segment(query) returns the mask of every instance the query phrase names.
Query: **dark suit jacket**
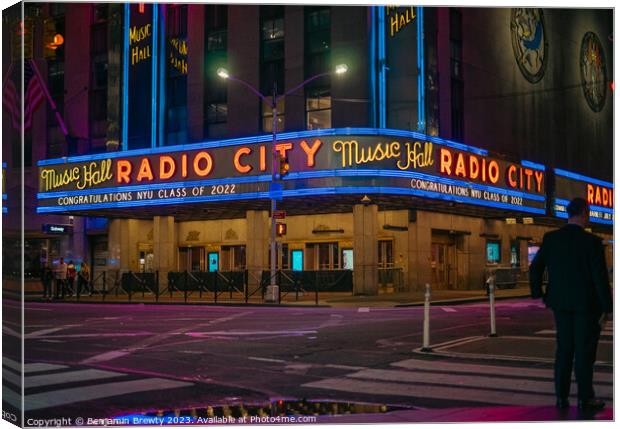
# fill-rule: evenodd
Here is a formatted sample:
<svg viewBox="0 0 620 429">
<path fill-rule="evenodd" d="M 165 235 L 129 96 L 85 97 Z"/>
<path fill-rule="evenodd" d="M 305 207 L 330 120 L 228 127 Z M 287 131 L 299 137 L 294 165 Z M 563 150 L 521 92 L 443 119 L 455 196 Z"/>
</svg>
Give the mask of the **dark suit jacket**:
<svg viewBox="0 0 620 429">
<path fill-rule="evenodd" d="M 582 312 L 608 313 L 612 312 L 612 300 L 604 252 L 604 247 L 600 238 L 587 232 L 578 225 L 568 224 L 562 228 L 545 234 L 543 242 L 530 267 L 530 283 L 531 293 L 533 298 L 543 297 L 545 304 L 555 310 L 564 310 Z M 543 295 L 542 283 L 545 267 L 548 271 L 548 284 Z"/>
</svg>

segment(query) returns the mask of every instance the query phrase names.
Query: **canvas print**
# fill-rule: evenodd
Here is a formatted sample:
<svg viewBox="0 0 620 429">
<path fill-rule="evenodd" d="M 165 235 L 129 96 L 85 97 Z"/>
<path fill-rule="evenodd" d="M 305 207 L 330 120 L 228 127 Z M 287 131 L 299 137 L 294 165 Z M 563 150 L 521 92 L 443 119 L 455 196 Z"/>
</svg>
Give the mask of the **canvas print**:
<svg viewBox="0 0 620 429">
<path fill-rule="evenodd" d="M 154 425 L 533 422 L 614 420 L 613 310 L 614 188 L 613 178 L 614 32 L 612 8 L 389 5 L 89 2 L 25 2 L 2 10 L 2 419 L 18 427 L 81 427 Z"/>
</svg>

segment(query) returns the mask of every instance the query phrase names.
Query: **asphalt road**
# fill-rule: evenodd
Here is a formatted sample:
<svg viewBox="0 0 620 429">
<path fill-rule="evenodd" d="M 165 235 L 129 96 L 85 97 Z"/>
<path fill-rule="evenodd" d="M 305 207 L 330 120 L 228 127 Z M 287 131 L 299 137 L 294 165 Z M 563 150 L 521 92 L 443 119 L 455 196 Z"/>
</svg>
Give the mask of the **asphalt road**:
<svg viewBox="0 0 620 429">
<path fill-rule="evenodd" d="M 431 307 L 431 353 L 416 352 L 422 345 L 422 308 L 329 308 L 244 306 L 238 307 L 155 305 L 27 303 L 25 315 L 26 418 L 67 417 L 102 418 L 156 410 L 186 409 L 230 403 L 264 403 L 279 399 L 304 399 L 389 404 L 417 410 L 499 406 L 534 406 L 554 403 L 552 361 L 554 345 L 553 316 L 536 301 L 526 299 L 497 302 L 497 338 L 489 338 L 489 310 L 485 303 Z M 610 327 L 604 333 L 598 355 L 595 380 L 597 395 L 611 401 L 613 397 L 612 339 Z M 4 353 L 3 374 L 18 383 L 11 353 Z M 16 312 L 20 303 L 4 300 L 4 312 Z M 4 329 L 3 337 L 14 344 L 14 334 Z M 16 398 L 5 390 L 5 401 Z"/>
</svg>

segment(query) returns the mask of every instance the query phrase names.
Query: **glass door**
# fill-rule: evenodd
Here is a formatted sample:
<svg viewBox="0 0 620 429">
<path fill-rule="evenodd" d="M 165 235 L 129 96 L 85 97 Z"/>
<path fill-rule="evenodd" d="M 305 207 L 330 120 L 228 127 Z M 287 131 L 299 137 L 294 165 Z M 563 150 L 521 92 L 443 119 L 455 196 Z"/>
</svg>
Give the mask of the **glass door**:
<svg viewBox="0 0 620 429">
<path fill-rule="evenodd" d="M 208 257 L 208 271 L 211 272 L 215 272 L 219 270 L 219 253 L 217 252 L 209 252 Z"/>
<path fill-rule="evenodd" d="M 303 250 L 292 250 L 291 252 L 292 266 L 292 270 L 295 271 L 303 271 Z"/>
</svg>

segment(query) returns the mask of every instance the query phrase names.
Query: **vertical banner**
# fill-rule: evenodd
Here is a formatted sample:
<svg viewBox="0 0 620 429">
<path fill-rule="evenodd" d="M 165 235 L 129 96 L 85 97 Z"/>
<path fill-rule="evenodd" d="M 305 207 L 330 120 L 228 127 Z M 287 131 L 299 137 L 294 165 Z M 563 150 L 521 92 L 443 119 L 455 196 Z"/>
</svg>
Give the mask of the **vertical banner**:
<svg viewBox="0 0 620 429">
<path fill-rule="evenodd" d="M 387 127 L 396 129 L 413 130 L 419 131 L 420 124 L 418 100 L 420 83 L 419 56 L 422 40 L 419 41 L 418 9 L 414 6 L 388 6 L 384 8 L 386 57 L 385 62 L 387 69 L 386 77 L 387 107 Z"/>
<path fill-rule="evenodd" d="M 153 4 L 143 3 L 131 3 L 128 8 L 129 12 L 129 27 L 125 33 L 125 42 L 128 47 L 126 51 L 125 66 L 128 70 L 126 74 L 127 78 L 127 109 L 125 117 L 127 130 L 127 142 L 123 149 L 135 149 L 153 147 L 153 126 L 157 116 L 153 114 L 153 105 L 156 105 L 156 73 L 153 73 L 156 60 L 156 23 Z"/>
</svg>

